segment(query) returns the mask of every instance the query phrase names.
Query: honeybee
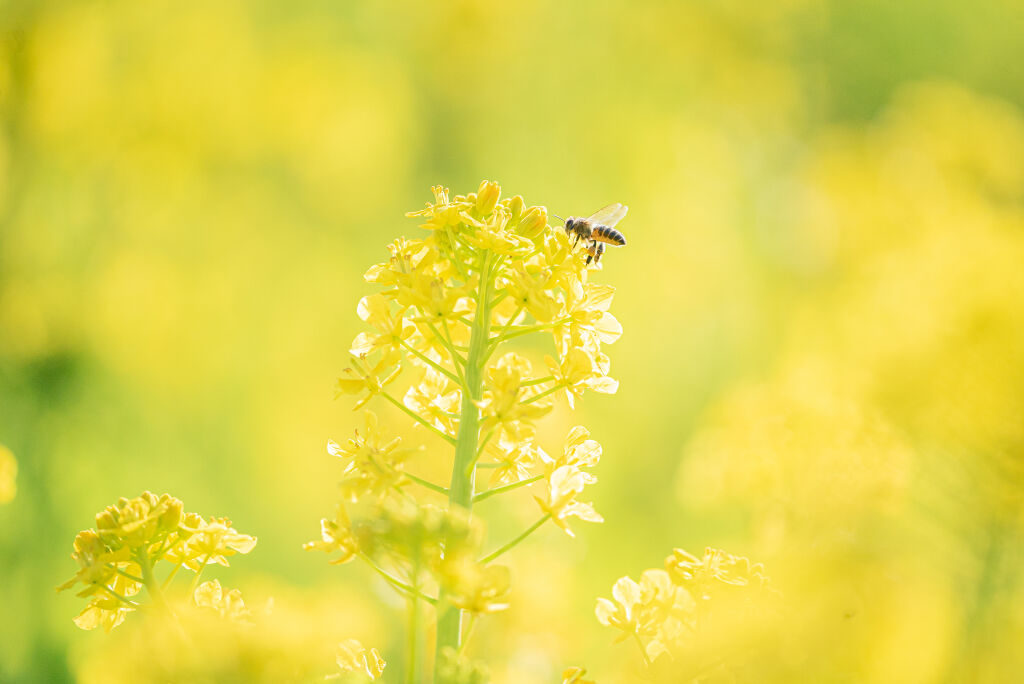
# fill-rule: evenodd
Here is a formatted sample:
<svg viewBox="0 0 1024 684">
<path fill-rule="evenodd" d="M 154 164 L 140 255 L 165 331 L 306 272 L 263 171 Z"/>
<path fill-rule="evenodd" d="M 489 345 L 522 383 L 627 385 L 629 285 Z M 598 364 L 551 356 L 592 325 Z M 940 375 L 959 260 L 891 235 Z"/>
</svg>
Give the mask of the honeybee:
<svg viewBox="0 0 1024 684">
<path fill-rule="evenodd" d="M 626 237 L 613 227 L 621 221 L 628 211 L 628 207 L 620 203 L 614 203 L 599 210 L 587 218 L 575 217 L 570 217 L 565 220 L 565 229 L 568 235 L 575 237 L 574 245 L 578 243 L 581 239 L 589 242 L 586 249 L 588 255 L 587 266 L 593 261 L 596 265 L 599 261 L 605 250 L 605 245 L 622 246 L 626 245 Z"/>
</svg>

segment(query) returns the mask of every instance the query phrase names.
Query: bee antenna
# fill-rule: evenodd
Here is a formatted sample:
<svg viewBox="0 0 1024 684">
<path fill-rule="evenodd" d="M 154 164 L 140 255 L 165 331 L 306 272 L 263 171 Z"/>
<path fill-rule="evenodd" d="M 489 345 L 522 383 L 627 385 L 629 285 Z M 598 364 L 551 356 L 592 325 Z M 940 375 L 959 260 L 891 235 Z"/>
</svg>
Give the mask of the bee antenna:
<svg viewBox="0 0 1024 684">
<path fill-rule="evenodd" d="M 553 216 L 560 221 L 565 222 L 565 219 L 564 219 L 560 216 L 552 212 L 552 216 Z"/>
</svg>

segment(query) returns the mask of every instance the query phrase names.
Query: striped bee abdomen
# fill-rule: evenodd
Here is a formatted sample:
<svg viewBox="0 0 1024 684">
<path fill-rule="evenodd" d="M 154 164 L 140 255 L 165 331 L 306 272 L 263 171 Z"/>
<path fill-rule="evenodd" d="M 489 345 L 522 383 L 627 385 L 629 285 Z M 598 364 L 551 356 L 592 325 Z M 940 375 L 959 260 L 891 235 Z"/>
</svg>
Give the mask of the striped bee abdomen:
<svg viewBox="0 0 1024 684">
<path fill-rule="evenodd" d="M 591 238 L 598 241 L 618 246 L 624 246 L 626 242 L 625 236 L 620 232 L 607 226 L 599 225 L 594 227 L 591 234 Z"/>
</svg>

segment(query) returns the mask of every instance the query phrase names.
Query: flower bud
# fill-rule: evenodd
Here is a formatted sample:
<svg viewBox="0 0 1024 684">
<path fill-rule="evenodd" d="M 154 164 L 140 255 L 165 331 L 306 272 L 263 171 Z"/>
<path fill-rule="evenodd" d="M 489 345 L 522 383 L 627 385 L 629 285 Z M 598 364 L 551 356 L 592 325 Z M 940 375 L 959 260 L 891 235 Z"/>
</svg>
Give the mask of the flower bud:
<svg viewBox="0 0 1024 684">
<path fill-rule="evenodd" d="M 448 203 L 448 199 L 449 189 L 440 185 L 436 185 L 431 188 L 436 204 L 443 205 Z"/>
<path fill-rule="evenodd" d="M 165 508 L 164 512 L 160 515 L 159 522 L 160 531 L 169 533 L 176 530 L 183 516 L 183 503 L 179 500 L 166 494 L 161 497 L 161 503 Z"/>
<path fill-rule="evenodd" d="M 519 233 L 528 238 L 532 239 L 540 235 L 546 228 L 548 224 L 546 208 L 535 206 L 529 208 L 522 216 L 519 225 Z"/>
<path fill-rule="evenodd" d="M 517 223 L 522 215 L 525 205 L 523 198 L 519 195 L 517 195 L 506 201 L 510 214 L 509 223 L 512 224 Z"/>
<path fill-rule="evenodd" d="M 500 187 L 497 183 L 490 181 L 482 181 L 477 191 L 476 204 L 476 210 L 480 216 L 487 216 L 491 214 L 500 197 Z"/>
<path fill-rule="evenodd" d="M 111 510 L 109 508 L 96 515 L 96 525 L 99 530 L 110 530 L 117 527 L 117 522 Z"/>
</svg>

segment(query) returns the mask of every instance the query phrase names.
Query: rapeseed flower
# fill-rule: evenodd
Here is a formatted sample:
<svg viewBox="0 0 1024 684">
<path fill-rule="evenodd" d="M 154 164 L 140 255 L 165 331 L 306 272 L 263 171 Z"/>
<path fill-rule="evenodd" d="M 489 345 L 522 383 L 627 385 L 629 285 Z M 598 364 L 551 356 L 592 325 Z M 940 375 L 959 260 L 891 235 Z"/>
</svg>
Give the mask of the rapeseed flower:
<svg viewBox="0 0 1024 684">
<path fill-rule="evenodd" d="M 331 442 L 329 452 L 343 459 L 341 500 L 335 518 L 322 520 L 320 538 L 304 547 L 336 554 L 335 564 L 360 557 L 410 602 L 410 647 L 414 653 L 420 601 L 434 605 L 438 619 L 435 678 L 439 683 L 477 681 L 480 673 L 446 657 L 462 642 L 461 615 L 490 613 L 506 608 L 512 580 L 508 567 L 493 564 L 495 559 L 524 540 L 549 519 L 572 536 L 567 520 L 603 521 L 590 504 L 577 500 L 586 485 L 597 480 L 588 470 L 597 464 L 602 451 L 584 427 L 573 428 L 558 458 L 550 457 L 537 443 L 537 422 L 553 409 L 557 393 L 564 392 L 571 409 L 586 390 L 609 394 L 618 390 L 602 345 L 614 342 L 623 330 L 609 310 L 615 289 L 590 282 L 590 273 L 599 267 L 587 263 L 585 250 L 570 243 L 564 231 L 549 227 L 546 208 L 527 205 L 521 196 L 504 197 L 498 184 L 484 180 L 473 194 L 458 195 L 439 185 L 432 188 L 433 202 L 410 214 L 427 232 L 423 238 L 399 238 L 388 245 L 389 259 L 370 268 L 363 278 L 382 289 L 360 300 L 356 313 L 369 329 L 358 334 L 349 349 L 350 364 L 338 382 L 339 393 L 356 396 L 356 409 L 373 400 L 386 402 L 454 450 L 442 456 L 433 444 L 421 453 L 432 461 L 451 459 L 451 481 L 439 484 L 404 471 L 404 461 L 412 451 L 385 437 L 374 413 L 367 413 L 367 431 L 343 447 Z M 536 483 L 543 489 L 536 499 L 544 516 L 519 536 L 481 558 L 485 529 L 472 512 L 474 502 Z M 555 340 L 553 352 L 541 364 L 505 347 L 528 335 Z M 488 491 L 477 489 L 476 468 L 491 468 Z M 447 507 L 422 503 L 416 493 L 446 496 Z"/>
<path fill-rule="evenodd" d="M 72 558 L 80 565 L 75 577 L 56 588 L 61 591 L 83 584 L 77 596 L 91 598 L 86 608 L 74 621 L 80 628 L 90 630 L 102 626 L 107 632 L 121 624 L 128 614 L 141 606 L 140 595 L 144 587 L 149 598 L 161 609 L 168 610 L 163 590 L 182 567 L 197 573 L 196 580 L 206 565 L 213 563 L 228 566 L 227 558 L 238 553 L 247 554 L 256 546 L 257 538 L 237 532 L 227 518 L 213 518 L 207 521 L 195 513 L 185 512 L 181 501 L 167 494 L 158 497 L 148 491 L 133 499 L 122 498 L 96 515 L 96 528 L 81 531 L 74 540 Z M 241 599 L 233 594 L 215 600 L 220 584 L 207 586 L 200 595 L 206 603 L 228 601 L 235 611 Z M 173 567 L 162 581 L 157 580 L 154 568 L 161 561 Z"/>
</svg>

